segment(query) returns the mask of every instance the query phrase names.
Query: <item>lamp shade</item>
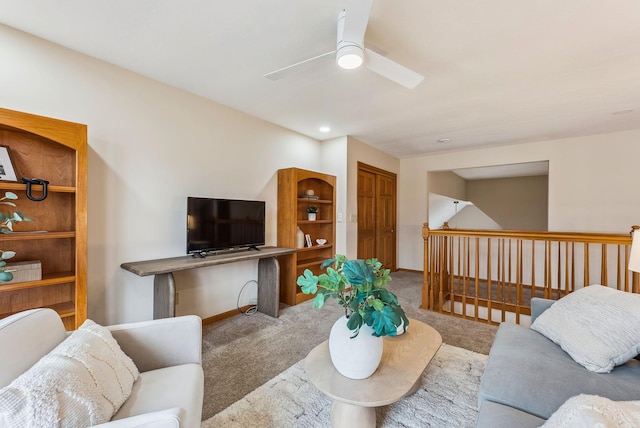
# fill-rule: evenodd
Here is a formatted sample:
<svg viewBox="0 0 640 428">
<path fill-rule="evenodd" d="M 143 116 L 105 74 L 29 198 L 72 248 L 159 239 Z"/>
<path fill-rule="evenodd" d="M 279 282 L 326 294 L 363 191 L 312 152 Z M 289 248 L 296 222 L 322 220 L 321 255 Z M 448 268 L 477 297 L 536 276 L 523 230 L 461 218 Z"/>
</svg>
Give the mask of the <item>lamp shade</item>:
<svg viewBox="0 0 640 428">
<path fill-rule="evenodd" d="M 634 228 L 633 233 L 631 250 L 630 254 L 629 259 L 628 269 L 635 272 L 640 272 L 640 229 Z"/>
</svg>

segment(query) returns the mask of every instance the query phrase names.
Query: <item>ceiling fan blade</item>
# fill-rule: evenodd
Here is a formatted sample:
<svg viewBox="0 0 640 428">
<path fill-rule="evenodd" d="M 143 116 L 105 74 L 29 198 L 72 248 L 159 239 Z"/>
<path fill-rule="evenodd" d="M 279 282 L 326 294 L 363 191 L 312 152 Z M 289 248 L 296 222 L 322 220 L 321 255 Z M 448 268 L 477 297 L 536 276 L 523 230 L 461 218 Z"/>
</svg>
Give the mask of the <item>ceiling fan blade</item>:
<svg viewBox="0 0 640 428">
<path fill-rule="evenodd" d="M 424 76 L 401 65 L 371 50 L 365 48 L 365 66 L 369 69 L 409 89 L 413 89 L 422 82 Z"/>
<path fill-rule="evenodd" d="M 342 38 L 345 41 L 352 42 L 362 46 L 372 6 L 374 0 L 347 0 L 346 13 Z"/>
<path fill-rule="evenodd" d="M 302 73 L 317 68 L 322 59 L 329 58 L 333 61 L 334 59 L 333 55 L 337 52 L 335 50 L 305 60 L 274 71 L 266 74 L 263 76 L 273 81 L 281 79 L 290 75 Z"/>
</svg>

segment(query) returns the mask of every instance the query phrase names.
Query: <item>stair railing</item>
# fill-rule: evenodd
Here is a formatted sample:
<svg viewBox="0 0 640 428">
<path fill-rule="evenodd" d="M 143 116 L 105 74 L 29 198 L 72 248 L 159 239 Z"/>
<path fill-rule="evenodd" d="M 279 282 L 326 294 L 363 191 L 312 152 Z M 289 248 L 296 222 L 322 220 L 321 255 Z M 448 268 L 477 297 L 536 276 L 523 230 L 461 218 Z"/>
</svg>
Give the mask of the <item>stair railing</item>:
<svg viewBox="0 0 640 428">
<path fill-rule="evenodd" d="M 628 292 L 640 293 L 640 281 L 637 274 L 627 270 L 632 234 L 619 234 L 496 230 L 448 229 L 446 223 L 444 229 L 430 230 L 426 222 L 422 231 L 424 242 L 424 274 L 422 292 L 422 308 L 434 311 L 493 324 L 509 321 L 528 325 L 531 316 L 530 297 L 542 297 L 556 300 L 579 288 L 597 283 Z"/>
</svg>

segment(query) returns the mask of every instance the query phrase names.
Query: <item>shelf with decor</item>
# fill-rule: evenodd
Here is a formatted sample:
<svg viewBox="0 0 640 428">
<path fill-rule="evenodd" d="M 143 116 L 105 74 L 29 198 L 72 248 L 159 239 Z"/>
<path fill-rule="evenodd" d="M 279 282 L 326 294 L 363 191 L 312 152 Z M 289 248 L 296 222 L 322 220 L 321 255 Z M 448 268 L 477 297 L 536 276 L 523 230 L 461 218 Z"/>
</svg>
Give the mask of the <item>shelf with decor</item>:
<svg viewBox="0 0 640 428">
<path fill-rule="evenodd" d="M 322 245 L 315 245 L 311 247 L 308 247 L 298 248 L 297 251 L 302 253 L 311 251 L 315 251 L 319 249 L 332 248 L 333 248 L 333 245 L 331 244 L 326 244 Z"/>
<path fill-rule="evenodd" d="M 0 204 L 0 210 L 4 213 L 20 212 L 33 221 L 21 221 L 13 223 L 13 232 L 0 234 L 0 248 L 4 251 L 16 252 L 15 257 L 5 260 L 8 264 L 2 269 L 13 272 L 14 281 L 0 281 L 0 318 L 25 310 L 40 307 L 49 307 L 57 311 L 68 330 L 77 329 L 87 317 L 86 250 L 86 220 L 87 132 L 85 125 L 0 108 L 0 159 L 6 154 L 14 174 L 5 176 L 0 170 L 0 198 L 8 192 L 16 194 L 15 208 Z M 30 261 L 39 266 L 38 279 L 18 279 L 20 261 L 31 266 Z M 22 182 L 23 177 L 29 179 L 31 183 Z"/>
<path fill-rule="evenodd" d="M 297 168 L 288 168 L 278 170 L 278 246 L 297 248 L 297 253 L 287 259 L 280 260 L 281 272 L 280 297 L 281 301 L 289 305 L 294 305 L 315 297 L 302 293 L 296 282 L 298 277 L 307 268 L 317 274 L 321 273 L 320 266 L 324 260 L 331 258 L 335 255 L 336 215 L 336 176 Z M 303 246 L 298 245 L 298 229 L 310 237 L 312 246 L 308 246 L 305 241 Z M 310 221 L 307 210 L 311 206 L 317 207 L 316 219 Z M 321 245 L 317 244 L 317 239 L 325 239 L 325 243 Z"/>
<path fill-rule="evenodd" d="M 25 191 L 26 187 L 26 184 L 20 183 L 14 183 L 0 182 L 0 190 L 19 191 Z M 47 188 L 48 192 L 53 193 L 76 193 L 76 187 L 64 186 L 48 185 Z M 43 186 L 38 184 L 33 184 L 33 191 L 39 194 L 43 190 Z"/>
</svg>

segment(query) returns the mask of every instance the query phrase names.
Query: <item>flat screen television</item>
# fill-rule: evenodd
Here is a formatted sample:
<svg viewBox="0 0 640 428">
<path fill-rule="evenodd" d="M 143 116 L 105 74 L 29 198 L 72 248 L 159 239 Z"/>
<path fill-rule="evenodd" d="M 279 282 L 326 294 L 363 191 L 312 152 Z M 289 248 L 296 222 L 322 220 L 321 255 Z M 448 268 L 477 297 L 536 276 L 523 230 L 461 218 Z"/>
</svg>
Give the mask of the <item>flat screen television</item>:
<svg viewBox="0 0 640 428">
<path fill-rule="evenodd" d="M 199 197 L 188 197 L 187 206 L 187 254 L 204 255 L 209 252 L 245 248 L 255 248 L 265 244 L 265 201 L 259 201 L 209 198 Z"/>
</svg>

